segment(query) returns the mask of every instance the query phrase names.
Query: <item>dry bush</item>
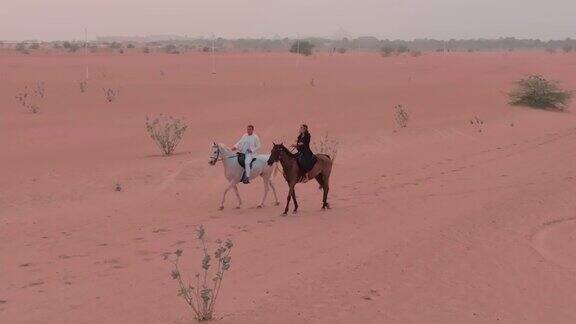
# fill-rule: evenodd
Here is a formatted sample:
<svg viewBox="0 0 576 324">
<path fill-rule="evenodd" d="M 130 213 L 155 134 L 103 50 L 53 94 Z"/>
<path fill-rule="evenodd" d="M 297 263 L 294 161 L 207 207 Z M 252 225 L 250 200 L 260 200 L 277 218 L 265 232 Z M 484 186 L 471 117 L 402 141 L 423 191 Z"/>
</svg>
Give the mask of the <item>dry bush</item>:
<svg viewBox="0 0 576 324">
<path fill-rule="evenodd" d="M 81 93 L 85 93 L 87 90 L 88 84 L 86 80 L 81 80 L 83 81 L 79 81 L 79 88 Z"/>
<path fill-rule="evenodd" d="M 229 239 L 224 242 L 220 240 L 216 241 L 218 246 L 211 255 L 209 254 L 205 238 L 205 229 L 200 225 L 197 230 L 197 238 L 202 244 L 203 257 L 201 263 L 201 270 L 196 273 L 192 282 L 189 277 L 185 282 L 179 266 L 180 257 L 182 256 L 183 250 L 179 249 L 173 253 L 165 254 L 165 259 L 170 259 L 173 263 L 174 267 L 171 272 L 172 279 L 176 280 L 179 286 L 178 292 L 178 296 L 182 298 L 194 313 L 195 317 L 198 321 L 207 321 L 213 318 L 216 302 L 220 292 L 225 272 L 229 270 L 231 265 L 231 251 L 234 243 Z M 213 268 L 212 261 L 212 254 L 217 264 Z"/>
<path fill-rule="evenodd" d="M 146 129 L 149 135 L 164 155 L 171 155 L 182 139 L 187 127 L 183 119 L 175 118 L 171 116 L 165 116 L 161 114 L 157 117 L 153 118 L 146 117 Z"/>
<path fill-rule="evenodd" d="M 42 100 L 47 96 L 45 91 L 44 84 L 39 82 L 31 89 L 27 86 L 25 86 L 23 91 L 17 93 L 15 97 L 17 99 L 21 106 L 25 108 L 30 112 L 34 114 L 38 113 L 40 110 L 38 102 Z"/>
<path fill-rule="evenodd" d="M 567 109 L 573 92 L 562 89 L 557 81 L 548 80 L 540 75 L 531 75 L 518 81 L 516 89 L 509 93 L 509 103 L 512 105 L 519 105 L 537 108 L 545 109 L 549 108 L 563 111 Z"/>
<path fill-rule="evenodd" d="M 484 121 L 479 118 L 476 115 L 474 118 L 470 120 L 470 123 L 478 132 L 482 132 L 483 131 Z"/>
<path fill-rule="evenodd" d="M 103 88 L 104 93 L 105 97 L 108 102 L 112 102 L 115 101 L 116 98 L 119 93 L 119 91 L 118 89 L 110 88 Z"/>
<path fill-rule="evenodd" d="M 395 108 L 395 119 L 398 125 L 403 128 L 407 127 L 407 126 L 409 119 L 409 114 L 407 110 L 401 105 L 396 105 Z"/>
<path fill-rule="evenodd" d="M 335 139 L 329 137 L 326 133 L 319 141 L 313 143 L 314 152 L 320 154 L 324 154 L 329 155 L 333 162 L 338 154 L 339 141 Z"/>
</svg>

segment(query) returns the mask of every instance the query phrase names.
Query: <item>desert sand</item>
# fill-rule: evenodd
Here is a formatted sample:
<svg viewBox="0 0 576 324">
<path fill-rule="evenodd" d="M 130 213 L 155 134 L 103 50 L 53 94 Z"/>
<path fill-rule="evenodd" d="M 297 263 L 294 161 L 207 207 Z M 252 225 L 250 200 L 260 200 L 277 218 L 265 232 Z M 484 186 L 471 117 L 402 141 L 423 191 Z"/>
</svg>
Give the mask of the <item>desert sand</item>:
<svg viewBox="0 0 576 324">
<path fill-rule="evenodd" d="M 216 74 L 212 74 L 209 54 L 91 54 L 86 61 L 80 54 L 22 55 L 3 53 L 0 58 L 0 323 L 185 323 L 194 317 L 177 295 L 177 285 L 170 277 L 171 264 L 162 259 L 163 253 L 183 249 L 182 267 L 191 275 L 198 267 L 199 248 L 193 230 L 202 223 L 210 240 L 229 238 L 235 242 L 231 270 L 227 272 L 215 314 L 222 323 L 576 323 L 576 119 L 573 112 L 562 113 L 507 106 L 506 94 L 518 78 L 538 72 L 576 90 L 576 54 L 512 53 L 443 53 L 384 58 L 375 54 L 316 55 L 299 59 L 290 54 L 222 53 L 217 56 Z M 256 208 L 264 188 L 260 180 L 239 188 L 245 204 L 237 211 L 234 194 L 229 194 L 225 210 L 217 210 L 225 183 L 222 166 L 207 164 L 212 141 L 234 144 L 248 123 L 254 124 L 267 152 L 274 142 L 293 143 L 300 122 L 309 124 L 314 141 L 327 134 L 341 143 L 332 173 L 329 211 L 321 211 L 321 193 L 315 184 L 298 184 L 299 214 L 281 217 L 288 188 L 280 174 L 273 179 L 283 205 L 274 207 L 270 198 L 264 209 Z M 144 130 L 144 117 L 161 113 L 186 118 L 189 128 L 174 156 L 162 157 Z M 45 83 L 46 97 L 39 104 L 39 114 L 28 113 L 14 97 L 18 91 L 37 82 Z M 408 127 L 399 129 L 394 119 L 394 105 L 403 104 L 411 114 Z M 119 96 L 111 104 L 104 99 L 102 87 L 119 88 Z M 86 62 L 90 72 L 87 93 L 78 91 Z M 485 122 L 481 132 L 468 122 L 476 116 Z"/>
</svg>

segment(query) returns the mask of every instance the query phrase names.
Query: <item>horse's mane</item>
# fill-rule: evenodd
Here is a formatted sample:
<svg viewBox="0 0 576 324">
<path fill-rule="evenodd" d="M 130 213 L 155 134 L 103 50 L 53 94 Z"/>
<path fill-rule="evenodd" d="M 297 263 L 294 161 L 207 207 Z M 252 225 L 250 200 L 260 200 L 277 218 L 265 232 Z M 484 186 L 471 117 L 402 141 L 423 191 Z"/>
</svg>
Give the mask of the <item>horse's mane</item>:
<svg viewBox="0 0 576 324">
<path fill-rule="evenodd" d="M 282 149 L 289 157 L 293 158 L 297 158 L 297 155 L 295 153 L 289 152 L 291 151 L 282 144 L 280 144 Z"/>
</svg>

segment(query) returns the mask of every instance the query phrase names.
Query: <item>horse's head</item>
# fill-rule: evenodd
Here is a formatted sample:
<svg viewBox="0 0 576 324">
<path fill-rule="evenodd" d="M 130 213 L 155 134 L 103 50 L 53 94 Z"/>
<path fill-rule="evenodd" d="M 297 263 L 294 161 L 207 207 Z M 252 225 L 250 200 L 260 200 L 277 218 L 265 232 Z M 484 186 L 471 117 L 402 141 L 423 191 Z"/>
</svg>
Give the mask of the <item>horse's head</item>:
<svg viewBox="0 0 576 324">
<path fill-rule="evenodd" d="M 214 166 L 219 159 L 220 157 L 220 149 L 218 145 L 214 142 L 211 148 L 211 153 L 209 159 L 209 164 Z"/>
<path fill-rule="evenodd" d="M 267 160 L 268 165 L 272 165 L 274 162 L 278 162 L 283 156 L 285 152 L 286 149 L 282 143 L 278 144 L 273 143 L 273 147 L 270 154 L 270 158 Z"/>
</svg>

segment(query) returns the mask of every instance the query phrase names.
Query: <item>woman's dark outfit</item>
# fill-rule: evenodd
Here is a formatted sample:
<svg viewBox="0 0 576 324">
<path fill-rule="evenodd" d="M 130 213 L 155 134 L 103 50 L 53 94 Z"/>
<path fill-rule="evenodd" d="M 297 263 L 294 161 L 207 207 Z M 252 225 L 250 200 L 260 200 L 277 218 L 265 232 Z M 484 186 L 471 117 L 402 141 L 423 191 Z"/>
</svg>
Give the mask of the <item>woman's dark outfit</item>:
<svg viewBox="0 0 576 324">
<path fill-rule="evenodd" d="M 310 148 L 310 139 L 311 137 L 309 131 L 299 135 L 297 141 L 297 151 L 298 149 L 297 156 L 299 165 L 304 174 L 308 172 L 313 168 L 316 161 L 316 158 Z"/>
</svg>

